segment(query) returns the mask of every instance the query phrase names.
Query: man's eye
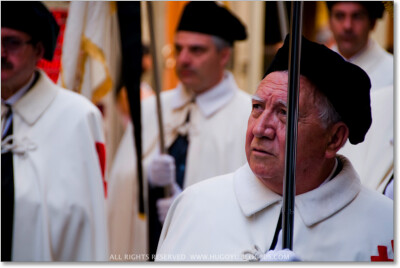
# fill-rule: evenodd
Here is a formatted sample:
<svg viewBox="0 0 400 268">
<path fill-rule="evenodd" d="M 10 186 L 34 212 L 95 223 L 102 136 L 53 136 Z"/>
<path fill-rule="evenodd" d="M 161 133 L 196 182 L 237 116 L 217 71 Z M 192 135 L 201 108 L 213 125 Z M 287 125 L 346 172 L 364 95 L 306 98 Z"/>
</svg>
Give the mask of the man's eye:
<svg viewBox="0 0 400 268">
<path fill-rule="evenodd" d="M 334 16 L 336 20 L 343 20 L 344 18 L 344 14 L 340 13 L 335 13 Z"/>
<path fill-rule="evenodd" d="M 287 113 L 286 109 L 279 109 L 279 114 L 282 115 L 286 116 L 287 114 Z"/>
<path fill-rule="evenodd" d="M 357 13 L 353 15 L 353 19 L 357 20 L 361 20 L 365 18 L 367 15 L 362 13 Z"/>
<path fill-rule="evenodd" d="M 206 50 L 202 47 L 194 47 L 189 50 L 194 54 L 200 54 L 204 52 Z"/>
<path fill-rule="evenodd" d="M 262 108 L 260 104 L 255 103 L 253 104 L 252 105 L 253 110 L 260 109 Z"/>
<path fill-rule="evenodd" d="M 2 42 L 5 43 L 6 45 L 13 46 L 20 46 L 22 43 L 22 41 L 18 39 L 9 38 L 11 39 L 6 39 Z"/>
</svg>

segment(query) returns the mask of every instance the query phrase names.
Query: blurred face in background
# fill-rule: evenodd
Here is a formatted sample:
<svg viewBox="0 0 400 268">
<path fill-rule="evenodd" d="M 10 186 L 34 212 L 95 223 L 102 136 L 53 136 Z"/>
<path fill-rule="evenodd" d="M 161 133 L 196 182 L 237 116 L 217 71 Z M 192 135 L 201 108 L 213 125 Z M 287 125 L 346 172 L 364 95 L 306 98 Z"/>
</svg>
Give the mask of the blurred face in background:
<svg viewBox="0 0 400 268">
<path fill-rule="evenodd" d="M 354 2 L 338 2 L 332 6 L 330 14 L 330 27 L 336 41 L 339 51 L 345 58 L 349 59 L 363 49 L 367 45 L 368 41 L 369 33 L 374 27 L 376 20 L 372 21 L 369 17 L 367 9 L 361 4 Z"/>
<path fill-rule="evenodd" d="M 175 38 L 176 68 L 177 74 L 181 82 L 187 89 L 192 91 L 196 94 L 200 94 L 208 90 L 217 84 L 222 80 L 225 67 L 230 57 L 230 48 L 225 48 L 218 50 L 213 40 L 211 35 L 186 31 L 177 31 Z"/>
<path fill-rule="evenodd" d="M 2 98 L 6 99 L 18 90 L 29 81 L 35 69 L 37 62 L 42 58 L 44 51 L 43 47 L 41 43 L 35 44 L 35 45 L 31 43 L 32 39 L 28 34 L 11 28 L 1 27 L 1 74 L 2 94 Z"/>
</svg>

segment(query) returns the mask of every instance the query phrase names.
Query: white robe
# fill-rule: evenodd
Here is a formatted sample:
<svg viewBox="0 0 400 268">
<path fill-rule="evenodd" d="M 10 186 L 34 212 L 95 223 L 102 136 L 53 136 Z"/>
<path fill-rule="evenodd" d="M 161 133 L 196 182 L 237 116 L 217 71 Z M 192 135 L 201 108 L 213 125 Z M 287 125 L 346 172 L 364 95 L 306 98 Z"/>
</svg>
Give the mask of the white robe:
<svg viewBox="0 0 400 268">
<path fill-rule="evenodd" d="M 223 81 L 207 92 L 197 97 L 194 105 L 188 104 L 193 97 L 179 85 L 176 89 L 162 93 L 162 102 L 165 138 L 166 147 L 169 147 L 178 135 L 178 129 L 185 121 L 188 109 L 191 109 L 189 130 L 189 144 L 187 156 L 184 186 L 186 187 L 210 177 L 227 173 L 235 170 L 246 162 L 245 149 L 245 134 L 251 109 L 251 97 L 238 88 L 231 73 L 226 72 Z M 136 159 L 133 142 L 132 125 L 129 124 L 120 145 L 110 174 L 109 185 L 108 211 L 110 238 L 111 259 L 127 261 L 132 260 L 125 258 L 125 254 L 142 254 L 147 252 L 146 223 L 143 218 L 138 217 Z M 153 156 L 159 153 L 159 142 L 155 98 L 151 96 L 142 103 L 143 166 L 145 173 Z"/>
<path fill-rule="evenodd" d="M 282 204 L 282 197 L 268 189 L 256 178 L 247 164 L 235 172 L 207 180 L 187 188 L 175 201 L 169 210 L 160 239 L 157 252 L 157 261 L 244 261 L 244 251 L 251 251 L 256 244 L 264 253 L 268 251 L 273 239 Z M 393 202 L 388 198 L 362 186 L 350 162 L 342 156 L 343 169 L 336 177 L 312 191 L 296 196 L 295 203 L 293 250 L 304 261 L 370 261 L 372 256 L 378 256 L 378 246 L 384 246 L 389 258 L 393 259 L 392 241 L 393 237 Z"/>
<path fill-rule="evenodd" d="M 360 174 L 361 181 L 366 187 L 377 190 L 382 193 L 389 180 L 393 174 L 394 154 L 394 144 L 393 139 L 394 131 L 393 127 L 394 123 L 393 98 L 393 85 L 371 92 L 371 102 L 372 124 L 365 137 L 365 141 L 357 145 L 353 145 L 348 142 L 345 145 L 339 152 L 348 158 L 352 163 L 358 174 Z"/>
<path fill-rule="evenodd" d="M 363 69 L 369 75 L 371 82 L 371 102 L 372 124 L 365 138 L 364 142 L 357 145 L 353 145 L 348 142 L 345 145 L 339 152 L 349 158 L 360 177 L 363 184 L 371 189 L 375 189 L 382 193 L 393 173 L 393 161 L 394 157 L 393 144 L 393 80 L 394 70 L 393 55 L 384 50 L 376 41 L 370 38 L 367 47 L 349 60 Z M 336 45 L 333 50 L 337 51 Z M 357 104 L 355 103 L 355 109 L 357 109 Z"/>
<path fill-rule="evenodd" d="M 357 54 L 352 57 L 348 61 L 360 67 L 367 73 L 370 78 L 372 87 L 371 86 L 371 91 L 377 90 L 381 88 L 386 86 L 393 85 L 394 68 L 394 64 L 393 55 L 389 53 L 385 50 L 373 39 L 369 39 L 368 43 L 365 49 L 364 49 Z M 336 45 L 331 48 L 335 51 L 339 52 Z"/>
<path fill-rule="evenodd" d="M 106 260 L 108 256 L 107 228 L 105 210 L 104 184 L 99 157 L 96 146 L 104 147 L 104 138 L 101 115 L 97 108 L 82 96 L 57 86 L 41 71 L 37 82 L 13 107 L 13 130 L 14 140 L 20 147 L 13 153 L 15 198 L 12 261 L 93 261 Z"/>
</svg>

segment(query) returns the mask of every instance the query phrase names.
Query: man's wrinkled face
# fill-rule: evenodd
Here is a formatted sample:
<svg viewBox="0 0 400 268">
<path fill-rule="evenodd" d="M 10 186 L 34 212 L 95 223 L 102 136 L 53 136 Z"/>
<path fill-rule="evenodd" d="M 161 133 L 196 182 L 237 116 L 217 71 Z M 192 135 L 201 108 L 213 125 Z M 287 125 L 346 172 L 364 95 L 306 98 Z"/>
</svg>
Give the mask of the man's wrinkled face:
<svg viewBox="0 0 400 268">
<path fill-rule="evenodd" d="M 38 61 L 42 58 L 43 53 L 39 48 L 31 43 L 31 37 L 27 34 L 23 32 L 9 28 L 3 27 L 2 26 L 1 31 L 2 46 L 1 44 L 1 79 L 2 87 L 15 86 L 22 85 L 28 81 L 32 74 Z"/>
<path fill-rule="evenodd" d="M 361 4 L 353 2 L 340 2 L 333 5 L 330 14 L 330 27 L 336 41 L 340 53 L 347 58 L 349 58 L 353 56 L 361 50 L 367 45 L 369 33 L 374 28 L 374 23 L 370 19 L 366 8 Z"/>
<path fill-rule="evenodd" d="M 186 88 L 198 94 L 204 92 L 219 83 L 222 77 L 223 71 L 229 57 L 227 57 L 227 47 L 219 51 L 213 41 L 211 35 L 204 34 L 186 31 L 177 31 L 175 38 L 176 68 L 177 74 L 180 80 Z"/>
<path fill-rule="evenodd" d="M 252 100 L 252 111 L 248 121 L 248 126 L 246 136 L 246 154 L 249 165 L 255 175 L 269 188 L 277 192 L 282 189 L 284 172 L 285 156 L 287 97 L 288 76 L 287 72 L 273 72 L 266 76 L 260 84 Z M 316 98 L 316 90 L 313 84 L 311 84 L 307 78 L 300 76 L 300 83 L 299 110 L 298 130 L 297 153 L 297 167 L 296 171 L 298 178 L 310 171 L 324 155 L 328 141 L 328 137 L 319 117 L 319 112 L 315 104 Z"/>
</svg>

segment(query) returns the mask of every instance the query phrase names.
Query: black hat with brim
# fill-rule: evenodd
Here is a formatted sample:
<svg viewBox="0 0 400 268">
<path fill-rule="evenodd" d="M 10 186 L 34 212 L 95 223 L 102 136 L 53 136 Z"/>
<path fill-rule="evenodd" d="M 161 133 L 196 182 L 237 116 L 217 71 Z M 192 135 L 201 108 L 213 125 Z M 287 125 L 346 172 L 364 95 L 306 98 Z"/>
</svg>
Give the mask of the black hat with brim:
<svg viewBox="0 0 400 268">
<path fill-rule="evenodd" d="M 372 123 L 370 101 L 370 92 L 371 84 L 368 75 L 359 67 L 343 59 L 340 55 L 323 45 L 312 42 L 302 36 L 301 51 L 300 74 L 307 78 L 326 96 L 340 116 L 342 121 L 349 127 L 349 140 L 353 145 L 364 141 L 365 136 Z M 264 77 L 273 72 L 288 70 L 289 54 L 289 34 L 285 40 L 284 44 L 278 51 Z"/>
<path fill-rule="evenodd" d="M 42 41 L 45 50 L 44 54 L 44 58 L 50 61 L 52 60 L 59 31 L 59 27 L 55 19 L 48 9 L 40 2 L 34 1 L 2 1 L 1 6 L 1 26 L 24 32 L 31 36 L 34 41 Z"/>
<path fill-rule="evenodd" d="M 238 18 L 225 8 L 214 2 L 206 1 L 194 1 L 186 4 L 176 31 L 188 31 L 217 36 L 225 40 L 231 44 L 237 40 L 245 40 L 247 37 L 246 28 Z"/>
</svg>

